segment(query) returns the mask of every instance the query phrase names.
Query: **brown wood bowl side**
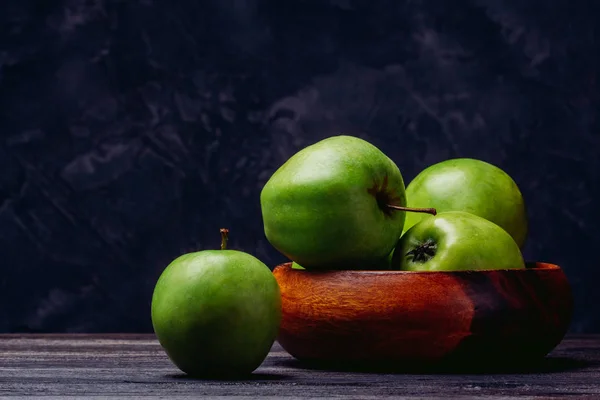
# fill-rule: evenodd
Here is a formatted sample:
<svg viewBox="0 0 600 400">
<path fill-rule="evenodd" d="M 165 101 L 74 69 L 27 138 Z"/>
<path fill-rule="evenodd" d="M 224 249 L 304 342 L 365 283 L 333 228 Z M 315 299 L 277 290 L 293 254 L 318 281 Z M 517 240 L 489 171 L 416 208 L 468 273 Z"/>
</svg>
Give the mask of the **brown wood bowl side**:
<svg viewBox="0 0 600 400">
<path fill-rule="evenodd" d="M 273 272 L 281 288 L 283 316 L 278 340 L 284 349 L 297 359 L 313 361 L 364 361 L 407 362 L 425 364 L 451 360 L 490 361 L 535 359 L 544 357 L 562 340 L 570 325 L 573 303 L 570 285 L 562 269 L 556 265 L 544 263 L 531 263 L 526 270 L 454 271 L 448 272 L 370 271 L 310 271 L 296 270 L 288 263 L 277 266 Z"/>
</svg>

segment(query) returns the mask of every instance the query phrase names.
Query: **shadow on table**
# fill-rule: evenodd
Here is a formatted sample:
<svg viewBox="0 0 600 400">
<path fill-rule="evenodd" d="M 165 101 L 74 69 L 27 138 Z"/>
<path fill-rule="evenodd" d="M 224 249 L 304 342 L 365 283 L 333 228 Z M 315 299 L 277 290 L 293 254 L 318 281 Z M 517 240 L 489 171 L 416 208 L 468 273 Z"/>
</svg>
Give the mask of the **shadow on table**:
<svg viewBox="0 0 600 400">
<path fill-rule="evenodd" d="M 401 366 L 383 363 L 379 364 L 367 364 L 340 362 L 302 361 L 292 358 L 274 360 L 274 366 L 300 369 L 342 372 L 381 373 L 414 374 L 528 374 L 551 373 L 573 371 L 594 366 L 593 362 L 585 360 L 563 357 L 548 357 L 537 361 L 517 364 L 503 363 L 490 364 L 480 363 L 473 365 L 466 362 L 456 362 L 433 365 L 407 365 Z"/>
<path fill-rule="evenodd" d="M 167 375 L 167 377 L 176 379 L 180 380 L 195 381 L 213 381 L 217 382 L 222 381 L 226 381 L 230 382 L 235 381 L 278 381 L 288 379 L 289 377 L 288 375 L 282 374 L 260 373 L 256 372 L 251 374 L 239 376 L 215 376 L 195 377 L 182 373 Z"/>
</svg>

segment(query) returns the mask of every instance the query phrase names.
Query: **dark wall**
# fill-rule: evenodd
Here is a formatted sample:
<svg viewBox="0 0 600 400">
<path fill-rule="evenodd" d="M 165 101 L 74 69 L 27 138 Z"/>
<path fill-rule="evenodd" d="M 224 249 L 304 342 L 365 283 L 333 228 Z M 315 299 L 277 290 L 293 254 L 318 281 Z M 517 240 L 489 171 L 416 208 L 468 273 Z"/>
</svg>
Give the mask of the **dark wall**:
<svg viewBox="0 0 600 400">
<path fill-rule="evenodd" d="M 271 1 L 65 0 L 60 1 L 2 0 L 0 18 L 0 331 L 150 331 L 149 302 L 155 280 L 165 266 L 180 253 L 219 246 L 219 227 L 231 228 L 231 246 L 255 254 L 271 267 L 284 259 L 263 238 L 258 194 L 271 173 L 298 149 L 325 137 L 341 133 L 359 135 L 378 146 L 398 163 L 407 183 L 425 166 L 452 157 L 476 157 L 503 167 L 519 184 L 527 201 L 531 227 L 525 257 L 562 264 L 572 283 L 577 302 L 573 332 L 600 332 L 598 246 L 600 239 L 598 203 L 600 199 L 599 68 L 599 1 L 508 1 L 308 0 Z"/>
</svg>

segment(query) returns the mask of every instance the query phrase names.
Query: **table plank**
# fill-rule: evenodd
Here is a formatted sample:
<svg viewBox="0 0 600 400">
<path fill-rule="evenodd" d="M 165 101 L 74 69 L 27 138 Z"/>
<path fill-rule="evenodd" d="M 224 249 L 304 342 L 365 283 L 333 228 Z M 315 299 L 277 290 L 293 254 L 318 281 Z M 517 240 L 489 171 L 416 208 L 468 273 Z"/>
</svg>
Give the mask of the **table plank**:
<svg viewBox="0 0 600 400">
<path fill-rule="evenodd" d="M 121 334 L 107 335 L 79 334 L 75 335 L 0 335 L 0 396 L 43 396 L 48 399 L 68 396 L 106 398 L 127 398 L 146 397 L 180 399 L 202 396 L 213 398 L 310 398 L 385 399 L 390 398 L 442 398 L 479 397 L 491 399 L 513 398 L 600 397 L 600 335 L 568 336 L 546 360 L 541 366 L 531 371 L 479 374 L 427 373 L 373 373 L 342 371 L 324 371 L 309 369 L 298 363 L 276 343 L 268 357 L 251 378 L 237 381 L 195 380 L 185 377 L 168 359 L 153 335 L 139 335 Z"/>
</svg>

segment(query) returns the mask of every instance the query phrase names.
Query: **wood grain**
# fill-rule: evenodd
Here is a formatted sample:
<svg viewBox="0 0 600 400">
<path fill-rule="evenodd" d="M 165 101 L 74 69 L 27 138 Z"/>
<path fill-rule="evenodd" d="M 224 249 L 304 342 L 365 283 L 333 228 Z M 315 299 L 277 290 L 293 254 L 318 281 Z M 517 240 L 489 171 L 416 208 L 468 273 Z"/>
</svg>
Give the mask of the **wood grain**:
<svg viewBox="0 0 600 400">
<path fill-rule="evenodd" d="M 0 335 L 0 397 L 57 399 L 72 396 L 79 398 L 91 397 L 104 399 L 143 398 L 187 399 L 194 398 L 246 399 L 251 398 L 286 399 L 342 397 L 346 399 L 396 399 L 476 397 L 490 399 L 516 398 L 521 397 L 530 399 L 559 397 L 582 398 L 598 398 L 600 394 L 600 336 L 569 336 L 547 358 L 527 370 L 507 371 L 491 374 L 458 374 L 454 372 L 421 374 L 379 374 L 350 371 L 322 371 L 310 369 L 293 358 L 276 343 L 268 357 L 250 378 L 237 381 L 193 380 L 182 375 L 167 358 L 153 335 Z"/>
<path fill-rule="evenodd" d="M 565 275 L 559 267 L 551 264 L 537 263 L 524 270 L 468 271 L 452 272 L 360 271 L 325 271 L 311 272 L 292 269 L 288 263 L 274 268 L 274 274 L 280 285 L 282 296 L 283 318 L 278 340 L 289 353 L 301 360 L 337 362 L 369 362 L 377 366 L 385 363 L 426 365 L 437 362 L 453 362 L 466 361 L 479 363 L 520 362 L 544 356 L 558 344 L 568 329 L 572 311 L 571 290 Z"/>
</svg>

